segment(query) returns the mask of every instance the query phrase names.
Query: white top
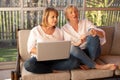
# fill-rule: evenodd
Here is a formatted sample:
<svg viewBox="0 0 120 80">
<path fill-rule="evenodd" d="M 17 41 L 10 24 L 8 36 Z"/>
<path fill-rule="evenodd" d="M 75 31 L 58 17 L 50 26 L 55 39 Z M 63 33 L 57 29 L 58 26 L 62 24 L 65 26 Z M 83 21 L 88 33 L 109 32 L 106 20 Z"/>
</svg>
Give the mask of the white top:
<svg viewBox="0 0 120 80">
<path fill-rule="evenodd" d="M 82 34 L 87 35 L 88 35 L 88 30 L 91 28 L 93 28 L 103 32 L 104 36 L 104 38 L 100 38 L 100 42 L 102 46 L 105 42 L 106 44 L 106 40 L 105 33 L 102 29 L 98 28 L 89 21 L 86 19 L 83 20 L 79 21 L 78 26 L 78 32 L 75 31 L 69 23 L 65 24 L 62 28 L 62 29 L 64 33 L 64 39 L 66 40 L 70 40 L 74 42 L 78 41 L 80 39 L 81 35 L 84 35 Z M 85 41 L 84 43 L 80 45 L 81 49 L 85 49 L 86 43 Z"/>
<path fill-rule="evenodd" d="M 39 42 L 54 41 L 56 41 L 60 40 L 58 41 L 63 40 L 63 35 L 62 31 L 58 28 L 56 26 L 54 33 L 51 35 L 46 34 L 41 27 L 42 26 L 37 25 L 39 26 L 34 27 L 30 32 L 30 34 L 28 39 L 27 48 L 29 54 L 30 52 L 33 47 L 36 47 L 36 44 Z"/>
</svg>

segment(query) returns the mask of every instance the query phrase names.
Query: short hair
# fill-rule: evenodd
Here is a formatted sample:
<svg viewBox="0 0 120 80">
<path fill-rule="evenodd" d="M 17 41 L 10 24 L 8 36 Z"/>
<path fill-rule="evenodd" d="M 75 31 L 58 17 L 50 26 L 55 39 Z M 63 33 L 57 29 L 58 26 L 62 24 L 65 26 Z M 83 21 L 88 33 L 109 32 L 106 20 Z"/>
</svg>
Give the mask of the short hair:
<svg viewBox="0 0 120 80">
<path fill-rule="evenodd" d="M 67 17 L 67 12 L 71 9 L 76 9 L 78 12 L 78 9 L 75 5 L 71 4 L 67 6 L 66 6 L 64 10 L 64 13 L 67 20 L 69 21 L 69 19 Z"/>
<path fill-rule="evenodd" d="M 55 12 L 58 17 L 58 11 L 53 7 L 48 7 L 43 11 L 42 20 L 42 21 L 40 25 L 46 27 L 47 27 L 48 23 L 48 17 L 50 12 Z"/>
</svg>

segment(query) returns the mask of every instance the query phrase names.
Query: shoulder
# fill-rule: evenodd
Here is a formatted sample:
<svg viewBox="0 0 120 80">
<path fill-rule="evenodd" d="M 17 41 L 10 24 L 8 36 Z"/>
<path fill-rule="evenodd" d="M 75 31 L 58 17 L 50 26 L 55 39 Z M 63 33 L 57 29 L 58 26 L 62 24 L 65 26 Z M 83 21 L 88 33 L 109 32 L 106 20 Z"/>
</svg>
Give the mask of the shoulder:
<svg viewBox="0 0 120 80">
<path fill-rule="evenodd" d="M 40 27 L 39 25 L 34 27 L 33 27 L 30 32 L 31 34 L 35 34 L 39 31 Z"/>
<path fill-rule="evenodd" d="M 38 27 L 41 27 L 39 25 L 34 27 L 30 30 L 33 31 L 39 30 L 38 29 Z"/>
<path fill-rule="evenodd" d="M 62 30 L 58 27 L 55 28 L 56 32 L 60 32 L 61 34 Z"/>
<path fill-rule="evenodd" d="M 54 35 L 56 35 L 60 37 L 63 37 L 63 30 L 62 32 L 61 28 L 57 27 L 55 29 Z"/>
<path fill-rule="evenodd" d="M 59 27 L 55 27 L 56 32 L 57 31 L 60 31 L 60 28 Z"/>
<path fill-rule="evenodd" d="M 69 24 L 67 22 L 61 29 L 63 30 L 68 28 L 69 26 Z"/>
</svg>

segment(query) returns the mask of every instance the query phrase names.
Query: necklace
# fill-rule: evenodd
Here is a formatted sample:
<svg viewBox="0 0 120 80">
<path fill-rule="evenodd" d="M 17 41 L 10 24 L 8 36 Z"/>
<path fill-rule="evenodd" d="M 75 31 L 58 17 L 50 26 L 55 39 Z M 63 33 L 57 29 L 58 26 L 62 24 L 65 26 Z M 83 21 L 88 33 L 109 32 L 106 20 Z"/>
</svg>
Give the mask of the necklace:
<svg viewBox="0 0 120 80">
<path fill-rule="evenodd" d="M 38 29 L 38 30 L 41 36 L 44 40 L 57 40 L 57 37 L 54 35 L 55 29 L 54 27 L 54 32 L 50 33 L 52 34 L 48 34 L 41 28 Z"/>
</svg>

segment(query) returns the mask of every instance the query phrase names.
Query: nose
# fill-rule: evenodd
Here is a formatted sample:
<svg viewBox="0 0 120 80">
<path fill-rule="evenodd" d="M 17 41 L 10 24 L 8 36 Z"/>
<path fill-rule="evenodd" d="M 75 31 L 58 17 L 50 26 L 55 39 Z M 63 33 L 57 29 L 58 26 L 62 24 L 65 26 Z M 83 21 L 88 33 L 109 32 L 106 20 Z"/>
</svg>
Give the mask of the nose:
<svg viewBox="0 0 120 80">
<path fill-rule="evenodd" d="M 73 12 L 72 15 L 75 16 L 76 14 L 77 13 Z"/>
<path fill-rule="evenodd" d="M 57 21 L 57 17 L 55 17 L 54 20 Z"/>
</svg>

